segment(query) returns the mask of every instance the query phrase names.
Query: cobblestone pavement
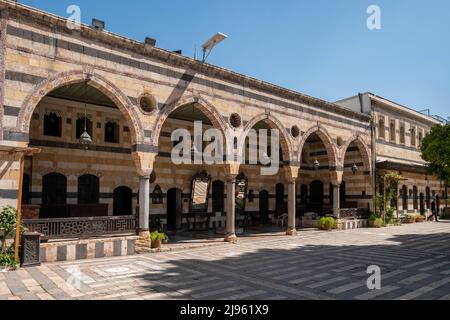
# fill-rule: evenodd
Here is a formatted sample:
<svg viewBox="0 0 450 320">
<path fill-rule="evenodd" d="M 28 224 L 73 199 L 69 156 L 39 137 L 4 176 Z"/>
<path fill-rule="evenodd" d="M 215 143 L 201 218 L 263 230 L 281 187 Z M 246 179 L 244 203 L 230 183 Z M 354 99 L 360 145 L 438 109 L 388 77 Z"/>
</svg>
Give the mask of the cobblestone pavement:
<svg viewBox="0 0 450 320">
<path fill-rule="evenodd" d="M 388 299 L 450 299 L 450 222 L 407 225 L 378 229 L 364 229 L 334 232 L 304 231 L 297 237 L 282 237 L 276 236 L 241 239 L 238 244 L 219 244 L 215 246 L 179 251 L 120 258 L 102 259 L 78 262 L 47 264 L 10 273 L 0 273 L 0 299 L 227 299 Z M 370 291 L 367 287 L 367 268 L 371 265 L 378 265 L 382 271 L 382 289 Z"/>
</svg>

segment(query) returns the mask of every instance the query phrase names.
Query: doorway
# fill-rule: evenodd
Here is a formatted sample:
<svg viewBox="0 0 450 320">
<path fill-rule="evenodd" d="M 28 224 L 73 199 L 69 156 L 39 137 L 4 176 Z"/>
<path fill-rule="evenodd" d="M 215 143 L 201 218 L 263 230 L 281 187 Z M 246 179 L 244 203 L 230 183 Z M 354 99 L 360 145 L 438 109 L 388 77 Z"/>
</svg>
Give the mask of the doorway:
<svg viewBox="0 0 450 320">
<path fill-rule="evenodd" d="M 167 231 L 175 231 L 181 229 L 182 219 L 182 191 L 176 188 L 173 188 L 168 191 L 167 196 Z"/>
<path fill-rule="evenodd" d="M 317 213 L 322 214 L 324 199 L 324 187 L 323 182 L 319 181 L 315 180 L 317 181 L 313 181 L 310 185 L 310 197 L 309 210 L 310 210 Z"/>
<path fill-rule="evenodd" d="M 269 220 L 269 194 L 267 190 L 262 190 L 259 194 L 259 201 L 260 221 L 262 225 L 268 224 Z"/>
</svg>

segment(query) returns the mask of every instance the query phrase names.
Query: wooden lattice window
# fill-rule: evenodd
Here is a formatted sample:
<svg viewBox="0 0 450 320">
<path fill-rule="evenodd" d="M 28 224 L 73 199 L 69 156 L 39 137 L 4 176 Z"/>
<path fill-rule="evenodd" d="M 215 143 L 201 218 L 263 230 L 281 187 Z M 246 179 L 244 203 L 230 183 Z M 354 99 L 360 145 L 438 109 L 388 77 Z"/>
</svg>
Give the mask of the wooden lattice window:
<svg viewBox="0 0 450 320">
<path fill-rule="evenodd" d="M 105 142 L 114 143 L 119 143 L 119 133 L 120 127 L 117 122 L 112 121 L 110 121 L 105 124 Z"/>
<path fill-rule="evenodd" d="M 63 175 L 59 173 L 50 173 L 43 176 L 42 187 L 42 204 L 46 204 L 57 205 L 66 204 L 67 200 L 67 178 Z"/>
<path fill-rule="evenodd" d="M 44 136 L 62 137 L 62 120 L 61 116 L 58 116 L 55 112 L 51 112 L 45 115 L 44 116 Z"/>
</svg>

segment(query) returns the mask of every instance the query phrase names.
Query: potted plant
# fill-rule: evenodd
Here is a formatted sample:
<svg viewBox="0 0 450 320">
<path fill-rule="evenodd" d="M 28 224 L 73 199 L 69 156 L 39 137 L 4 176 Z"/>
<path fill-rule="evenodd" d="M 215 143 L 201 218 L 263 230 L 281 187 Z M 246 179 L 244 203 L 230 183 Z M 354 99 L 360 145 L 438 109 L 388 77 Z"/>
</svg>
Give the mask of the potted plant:
<svg viewBox="0 0 450 320">
<path fill-rule="evenodd" d="M 336 229 L 337 225 L 336 221 L 334 218 L 330 217 L 323 217 L 319 220 L 318 225 L 320 230 L 330 231 L 334 229 Z"/>
<path fill-rule="evenodd" d="M 415 222 L 417 223 L 421 223 L 425 222 L 425 216 L 421 215 L 417 215 L 419 216 L 416 216 L 416 218 Z"/>
<path fill-rule="evenodd" d="M 161 233 L 157 231 L 155 231 L 150 234 L 151 248 L 153 249 L 157 249 L 161 248 L 162 241 L 167 240 L 168 237 L 167 236 L 165 233 Z"/>
<path fill-rule="evenodd" d="M 416 222 L 416 216 L 412 215 L 405 215 L 403 218 L 403 223 L 408 224 L 412 224 Z"/>
</svg>

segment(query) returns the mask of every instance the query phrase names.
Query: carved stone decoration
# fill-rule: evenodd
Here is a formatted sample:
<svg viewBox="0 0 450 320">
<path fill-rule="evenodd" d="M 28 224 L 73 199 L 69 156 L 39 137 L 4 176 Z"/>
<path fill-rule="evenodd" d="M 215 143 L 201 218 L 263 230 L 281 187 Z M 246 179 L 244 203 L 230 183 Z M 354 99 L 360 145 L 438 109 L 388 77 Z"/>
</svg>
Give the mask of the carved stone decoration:
<svg viewBox="0 0 450 320">
<path fill-rule="evenodd" d="M 229 122 L 232 127 L 237 129 L 237 128 L 241 127 L 242 123 L 242 121 L 240 115 L 236 113 L 232 113 L 234 114 L 231 114 Z"/>
<path fill-rule="evenodd" d="M 300 130 L 298 126 L 297 125 L 293 125 L 295 126 L 292 126 L 291 130 L 291 134 L 293 138 L 298 138 L 300 135 Z"/>
<path fill-rule="evenodd" d="M 30 220 L 24 220 L 24 224 L 27 229 L 42 236 L 46 239 L 78 239 L 87 238 L 100 235 L 134 233 L 136 228 L 136 220 L 135 216 L 115 216 L 113 217 L 99 217 L 77 218 L 42 219 Z"/>
<path fill-rule="evenodd" d="M 158 109 L 157 107 L 158 105 L 156 99 L 151 94 L 147 93 L 145 93 L 138 98 L 138 103 L 140 108 L 144 113 L 149 114 L 153 113 L 154 111 Z"/>
</svg>

